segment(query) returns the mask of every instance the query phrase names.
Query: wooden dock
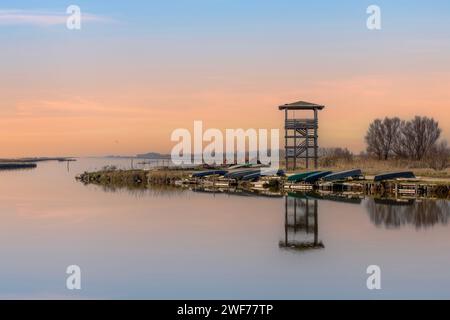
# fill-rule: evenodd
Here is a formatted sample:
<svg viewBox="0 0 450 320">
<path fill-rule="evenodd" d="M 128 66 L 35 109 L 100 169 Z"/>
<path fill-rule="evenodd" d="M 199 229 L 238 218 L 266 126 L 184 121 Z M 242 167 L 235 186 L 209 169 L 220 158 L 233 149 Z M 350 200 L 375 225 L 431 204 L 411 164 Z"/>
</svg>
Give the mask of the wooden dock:
<svg viewBox="0 0 450 320">
<path fill-rule="evenodd" d="M 434 197 L 445 198 L 450 196 L 450 184 L 430 182 L 422 179 L 396 180 L 377 182 L 370 180 L 356 180 L 329 182 L 318 182 L 314 184 L 300 183 L 291 183 L 284 179 L 277 177 L 264 177 L 256 182 L 243 182 L 233 179 L 229 179 L 222 177 L 212 176 L 207 178 L 189 179 L 184 180 L 181 184 L 188 185 L 195 185 L 210 188 L 238 188 L 250 190 L 259 191 L 270 188 L 279 190 L 280 193 L 291 192 L 301 192 L 320 191 L 326 193 L 374 195 L 382 195 L 390 197 L 400 197 L 404 196 L 411 197 Z"/>
<path fill-rule="evenodd" d="M 437 183 L 420 179 L 412 179 L 408 180 L 397 180 L 378 182 L 368 181 L 364 182 L 364 194 L 385 194 L 397 197 L 400 196 L 427 197 L 440 197 L 444 198 L 449 196 L 450 190 L 450 184 Z"/>
</svg>

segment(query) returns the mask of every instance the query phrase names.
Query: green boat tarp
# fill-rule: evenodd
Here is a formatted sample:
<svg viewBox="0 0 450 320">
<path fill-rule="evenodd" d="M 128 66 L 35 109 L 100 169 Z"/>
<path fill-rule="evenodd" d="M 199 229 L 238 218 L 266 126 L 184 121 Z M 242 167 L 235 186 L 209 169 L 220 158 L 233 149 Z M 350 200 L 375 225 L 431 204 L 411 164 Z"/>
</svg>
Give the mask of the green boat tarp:
<svg viewBox="0 0 450 320">
<path fill-rule="evenodd" d="M 306 178 L 305 177 L 305 182 L 310 184 L 314 184 L 315 183 L 322 178 L 330 174 L 332 174 L 332 171 L 324 171 L 326 172 L 322 172 L 316 173 L 311 175 Z"/>
<path fill-rule="evenodd" d="M 288 182 L 300 182 L 307 178 L 308 177 L 312 175 L 321 172 L 319 171 L 313 171 L 311 172 L 307 172 L 295 174 L 288 177 Z"/>
</svg>

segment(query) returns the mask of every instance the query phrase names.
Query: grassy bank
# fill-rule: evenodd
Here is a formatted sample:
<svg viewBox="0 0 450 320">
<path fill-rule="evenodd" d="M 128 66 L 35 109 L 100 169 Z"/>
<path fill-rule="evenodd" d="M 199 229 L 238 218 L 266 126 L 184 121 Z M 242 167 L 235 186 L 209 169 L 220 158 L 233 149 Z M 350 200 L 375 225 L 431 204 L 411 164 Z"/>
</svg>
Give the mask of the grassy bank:
<svg viewBox="0 0 450 320">
<path fill-rule="evenodd" d="M 77 179 L 85 183 L 91 183 L 103 185 L 111 185 L 117 187 L 128 187 L 132 186 L 137 187 L 145 187 L 152 184 L 163 185 L 173 185 L 177 181 L 188 177 L 191 172 L 180 170 L 154 170 L 150 171 L 146 170 L 115 170 L 107 169 L 94 172 L 86 172 L 78 176 Z"/>
</svg>

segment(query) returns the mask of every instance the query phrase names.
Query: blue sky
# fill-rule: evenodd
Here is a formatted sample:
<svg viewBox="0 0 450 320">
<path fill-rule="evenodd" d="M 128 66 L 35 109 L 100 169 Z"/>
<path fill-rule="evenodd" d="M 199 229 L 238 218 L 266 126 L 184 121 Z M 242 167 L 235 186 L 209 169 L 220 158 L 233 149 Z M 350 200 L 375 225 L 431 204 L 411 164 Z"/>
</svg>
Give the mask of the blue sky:
<svg viewBox="0 0 450 320">
<path fill-rule="evenodd" d="M 256 0 L 187 0 L 114 1 L 98 0 L 47 1 L 23 0 L 16 1 L 3 0 L 0 5 L 0 10 L 23 10 L 29 14 L 38 14 L 45 12 L 64 14 L 67 7 L 72 4 L 78 5 L 84 14 L 91 14 L 110 19 L 114 21 L 106 24 L 93 24 L 83 32 L 83 36 L 100 37 L 111 35 L 131 37 L 154 36 L 178 38 L 182 40 L 187 38 L 210 37 L 230 42 L 245 37 L 253 37 L 256 42 L 266 39 L 282 44 L 304 41 L 303 46 L 321 47 L 330 43 L 335 43 L 377 40 L 375 34 L 368 34 L 365 25 L 367 17 L 365 10 L 369 4 L 379 5 L 382 10 L 383 43 L 408 39 L 445 41 L 450 35 L 450 20 L 448 16 L 450 9 L 450 2 L 445 0 L 426 1 L 422 0 L 373 1 L 349 0 L 342 1 Z M 4 25 L 0 23 L 0 33 L 45 37 L 50 33 L 53 38 L 60 28 L 50 28 L 38 29 L 28 25 Z"/>
<path fill-rule="evenodd" d="M 450 121 L 442 116 L 448 107 L 450 79 L 450 0 L 423 1 L 413 0 L 378 1 L 222 0 L 96 1 L 88 0 L 55 1 L 7 0 L 0 3 L 0 51 L 1 87 L 0 115 L 7 123 L 0 122 L 7 134 L 17 136 L 9 141 L 12 150 L 22 146 L 19 154 L 29 154 L 28 136 L 44 137 L 50 141 L 55 134 L 69 135 L 62 129 L 55 133 L 47 129 L 56 122 L 33 119 L 38 111 L 49 116 L 52 111 L 61 117 L 57 123 L 73 124 L 85 118 L 106 122 L 101 110 L 113 105 L 115 112 L 107 112 L 107 118 L 117 117 L 117 123 L 111 121 L 100 128 L 93 128 L 86 123 L 86 140 L 78 136 L 74 143 L 80 143 L 79 154 L 91 154 L 97 150 L 93 142 L 106 146 L 102 153 L 140 153 L 150 150 L 168 152 L 170 131 L 203 117 L 216 127 L 277 127 L 282 122 L 274 106 L 294 100 L 307 100 L 331 106 L 323 114 L 323 144 L 327 146 L 344 146 L 356 151 L 364 149 L 363 135 L 370 121 L 376 117 L 399 115 L 406 118 L 418 113 L 440 118 L 445 136 L 450 138 Z M 66 8 L 73 4 L 80 6 L 83 15 L 93 17 L 92 21 L 82 21 L 82 31 L 68 31 L 64 22 Z M 46 15 L 61 22 L 53 25 L 5 22 L 3 12 L 30 17 Z M 381 7 L 382 31 L 371 31 L 366 28 L 367 8 L 371 3 Z M 135 117 L 124 125 L 122 108 L 148 112 L 147 124 L 137 125 Z M 6 124 L 13 122 L 30 130 L 13 132 Z M 117 151 L 114 141 L 132 140 Z M 350 113 L 357 120 L 349 127 L 346 118 Z M 52 149 L 60 151 L 59 141 L 52 141 Z M 75 112 L 77 103 L 81 103 L 83 112 Z M 155 141 L 153 147 L 144 146 L 145 141 Z M 88 145 L 92 141 L 92 148 L 83 150 L 81 144 Z M 236 118 L 236 112 L 245 112 L 247 116 Z M 167 117 L 173 119 L 171 123 L 161 126 Z M 55 109 L 54 105 L 64 105 L 65 111 Z M 90 134 L 97 134 L 98 141 L 88 138 Z M 88 114 L 89 106 L 96 110 L 94 114 Z"/>
<path fill-rule="evenodd" d="M 386 27 L 393 27 L 397 30 L 406 29 L 426 29 L 434 25 L 449 26 L 448 15 L 450 8 L 450 2 L 443 0 L 435 0 L 431 2 L 422 0 L 372 1 L 351 0 L 337 1 L 261 0 L 180 0 L 112 1 L 102 0 L 92 1 L 88 0 L 68 1 L 50 1 L 20 0 L 16 1 L 4 0 L 0 4 L 1 9 L 18 9 L 27 10 L 64 12 L 66 7 L 72 4 L 80 5 L 82 11 L 115 18 L 131 27 L 139 28 L 184 29 L 193 30 L 210 28 L 214 30 L 231 30 L 236 27 L 243 29 L 267 26 L 277 28 L 285 26 L 340 26 L 346 28 L 356 27 L 360 24 L 364 26 L 365 19 L 364 12 L 368 5 L 373 4 L 379 5 L 383 10 L 383 16 L 386 20 Z"/>
</svg>

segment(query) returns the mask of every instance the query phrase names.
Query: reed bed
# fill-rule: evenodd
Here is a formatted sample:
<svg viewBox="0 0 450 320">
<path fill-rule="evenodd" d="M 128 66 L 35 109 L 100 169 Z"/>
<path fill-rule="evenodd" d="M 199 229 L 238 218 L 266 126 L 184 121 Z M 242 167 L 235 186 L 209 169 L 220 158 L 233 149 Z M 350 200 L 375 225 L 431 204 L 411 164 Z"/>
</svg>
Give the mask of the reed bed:
<svg viewBox="0 0 450 320">
<path fill-rule="evenodd" d="M 177 181 L 184 179 L 188 177 L 190 173 L 189 171 L 179 170 L 152 170 L 154 171 L 149 171 L 147 175 L 147 183 L 150 184 L 164 184 L 169 185 L 173 184 Z"/>
<path fill-rule="evenodd" d="M 361 169 L 365 175 L 370 176 L 388 172 L 403 171 L 413 171 L 417 176 L 435 178 L 445 178 L 450 179 L 450 168 L 442 170 L 436 170 L 429 168 L 428 164 L 423 161 L 414 161 L 401 159 L 383 160 L 379 160 L 363 157 L 355 156 L 350 159 L 333 159 L 333 161 L 327 161 L 327 159 L 319 158 L 319 170 L 340 171 L 349 170 L 357 168 Z M 304 169 L 299 169 L 294 172 L 311 171 Z M 284 160 L 282 164 L 284 166 Z M 302 166 L 303 164 L 298 165 Z"/>
</svg>

